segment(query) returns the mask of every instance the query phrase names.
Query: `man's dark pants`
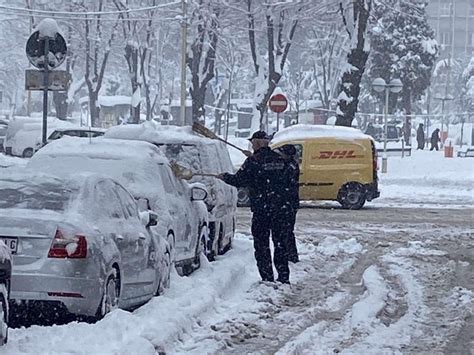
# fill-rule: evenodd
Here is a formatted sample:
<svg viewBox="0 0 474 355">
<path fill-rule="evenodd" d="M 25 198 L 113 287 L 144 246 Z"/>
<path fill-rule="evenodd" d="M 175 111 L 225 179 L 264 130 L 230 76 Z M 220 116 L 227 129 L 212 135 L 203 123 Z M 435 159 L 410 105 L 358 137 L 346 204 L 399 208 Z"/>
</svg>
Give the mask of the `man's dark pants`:
<svg viewBox="0 0 474 355">
<path fill-rule="evenodd" d="M 263 281 L 274 281 L 272 262 L 270 247 L 270 234 L 271 234 L 274 246 L 274 260 L 275 267 L 278 273 L 278 277 L 277 281 L 289 283 L 289 271 L 287 250 L 287 241 L 289 220 L 287 211 L 279 211 L 274 213 L 254 212 L 252 219 L 252 233 L 254 241 L 255 258 L 260 275 Z"/>
<path fill-rule="evenodd" d="M 296 219 L 297 209 L 293 209 L 289 212 L 288 221 L 288 227 L 287 248 L 288 260 L 292 262 L 298 262 L 299 258 L 296 243 L 294 231 L 294 227 L 296 222 Z"/>
</svg>

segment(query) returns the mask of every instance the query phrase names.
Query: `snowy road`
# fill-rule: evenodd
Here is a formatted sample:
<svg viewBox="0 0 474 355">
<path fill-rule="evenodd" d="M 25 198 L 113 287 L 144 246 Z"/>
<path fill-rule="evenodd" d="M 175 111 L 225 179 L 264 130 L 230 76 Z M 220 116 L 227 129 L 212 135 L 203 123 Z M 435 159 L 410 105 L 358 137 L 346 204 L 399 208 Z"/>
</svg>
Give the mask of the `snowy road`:
<svg viewBox="0 0 474 355">
<path fill-rule="evenodd" d="M 238 229 L 239 233 L 230 252 L 189 277 L 181 278 L 174 274 L 172 289 L 134 312 L 115 311 L 97 324 L 75 323 L 51 327 L 34 327 L 12 331 L 6 354 L 223 354 L 273 354 L 332 354 L 336 352 L 350 354 L 435 353 L 439 352 L 467 354 L 473 352 L 474 266 L 473 209 L 450 210 L 374 208 L 360 211 L 354 211 L 309 208 L 299 211 L 297 232 L 302 262 L 292 266 L 292 286 L 273 286 L 259 283 L 252 253 L 252 246 L 249 236 L 249 212 L 244 209 L 239 210 Z"/>
</svg>

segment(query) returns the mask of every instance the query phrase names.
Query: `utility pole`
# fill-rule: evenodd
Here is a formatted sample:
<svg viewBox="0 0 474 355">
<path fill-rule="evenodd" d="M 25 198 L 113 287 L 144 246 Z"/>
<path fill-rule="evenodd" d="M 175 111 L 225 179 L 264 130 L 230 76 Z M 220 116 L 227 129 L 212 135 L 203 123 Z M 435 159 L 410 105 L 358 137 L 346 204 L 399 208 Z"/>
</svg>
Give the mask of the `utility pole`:
<svg viewBox="0 0 474 355">
<path fill-rule="evenodd" d="M 181 84 L 180 107 L 180 116 L 179 125 L 181 126 L 185 125 L 186 121 L 186 77 L 187 39 L 187 0 L 181 0 L 182 13 L 181 28 Z"/>
<path fill-rule="evenodd" d="M 447 131 L 449 134 L 449 123 L 446 119 L 445 109 L 446 105 L 445 102 L 448 101 L 455 99 L 453 97 L 449 96 L 449 91 L 451 76 L 451 56 L 452 55 L 448 54 L 448 58 L 446 59 L 447 73 L 445 92 L 444 97 L 436 97 L 435 100 L 437 100 L 441 101 L 442 106 L 441 127 L 441 147 L 445 146 L 444 145 L 444 126 L 446 120 Z"/>
</svg>

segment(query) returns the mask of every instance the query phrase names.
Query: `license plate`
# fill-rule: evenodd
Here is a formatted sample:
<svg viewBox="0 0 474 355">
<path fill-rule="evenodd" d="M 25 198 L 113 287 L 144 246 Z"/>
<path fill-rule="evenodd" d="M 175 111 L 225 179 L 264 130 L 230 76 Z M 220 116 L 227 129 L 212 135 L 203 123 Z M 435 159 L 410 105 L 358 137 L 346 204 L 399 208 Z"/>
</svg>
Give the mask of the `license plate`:
<svg viewBox="0 0 474 355">
<path fill-rule="evenodd" d="M 0 241 L 1 239 L 13 255 L 14 254 L 17 252 L 18 242 L 18 238 L 14 238 L 0 237 Z"/>
</svg>

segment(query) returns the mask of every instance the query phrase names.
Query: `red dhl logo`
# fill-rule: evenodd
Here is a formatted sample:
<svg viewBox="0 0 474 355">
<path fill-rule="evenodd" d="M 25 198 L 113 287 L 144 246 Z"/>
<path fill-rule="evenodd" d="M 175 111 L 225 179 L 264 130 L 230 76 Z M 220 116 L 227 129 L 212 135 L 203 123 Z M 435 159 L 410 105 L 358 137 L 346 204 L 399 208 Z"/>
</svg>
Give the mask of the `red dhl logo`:
<svg viewBox="0 0 474 355">
<path fill-rule="evenodd" d="M 332 159 L 357 158 L 356 154 L 355 156 L 354 154 L 354 150 L 343 150 L 339 151 L 320 151 L 319 153 L 319 157 L 313 157 L 313 159 Z"/>
</svg>

